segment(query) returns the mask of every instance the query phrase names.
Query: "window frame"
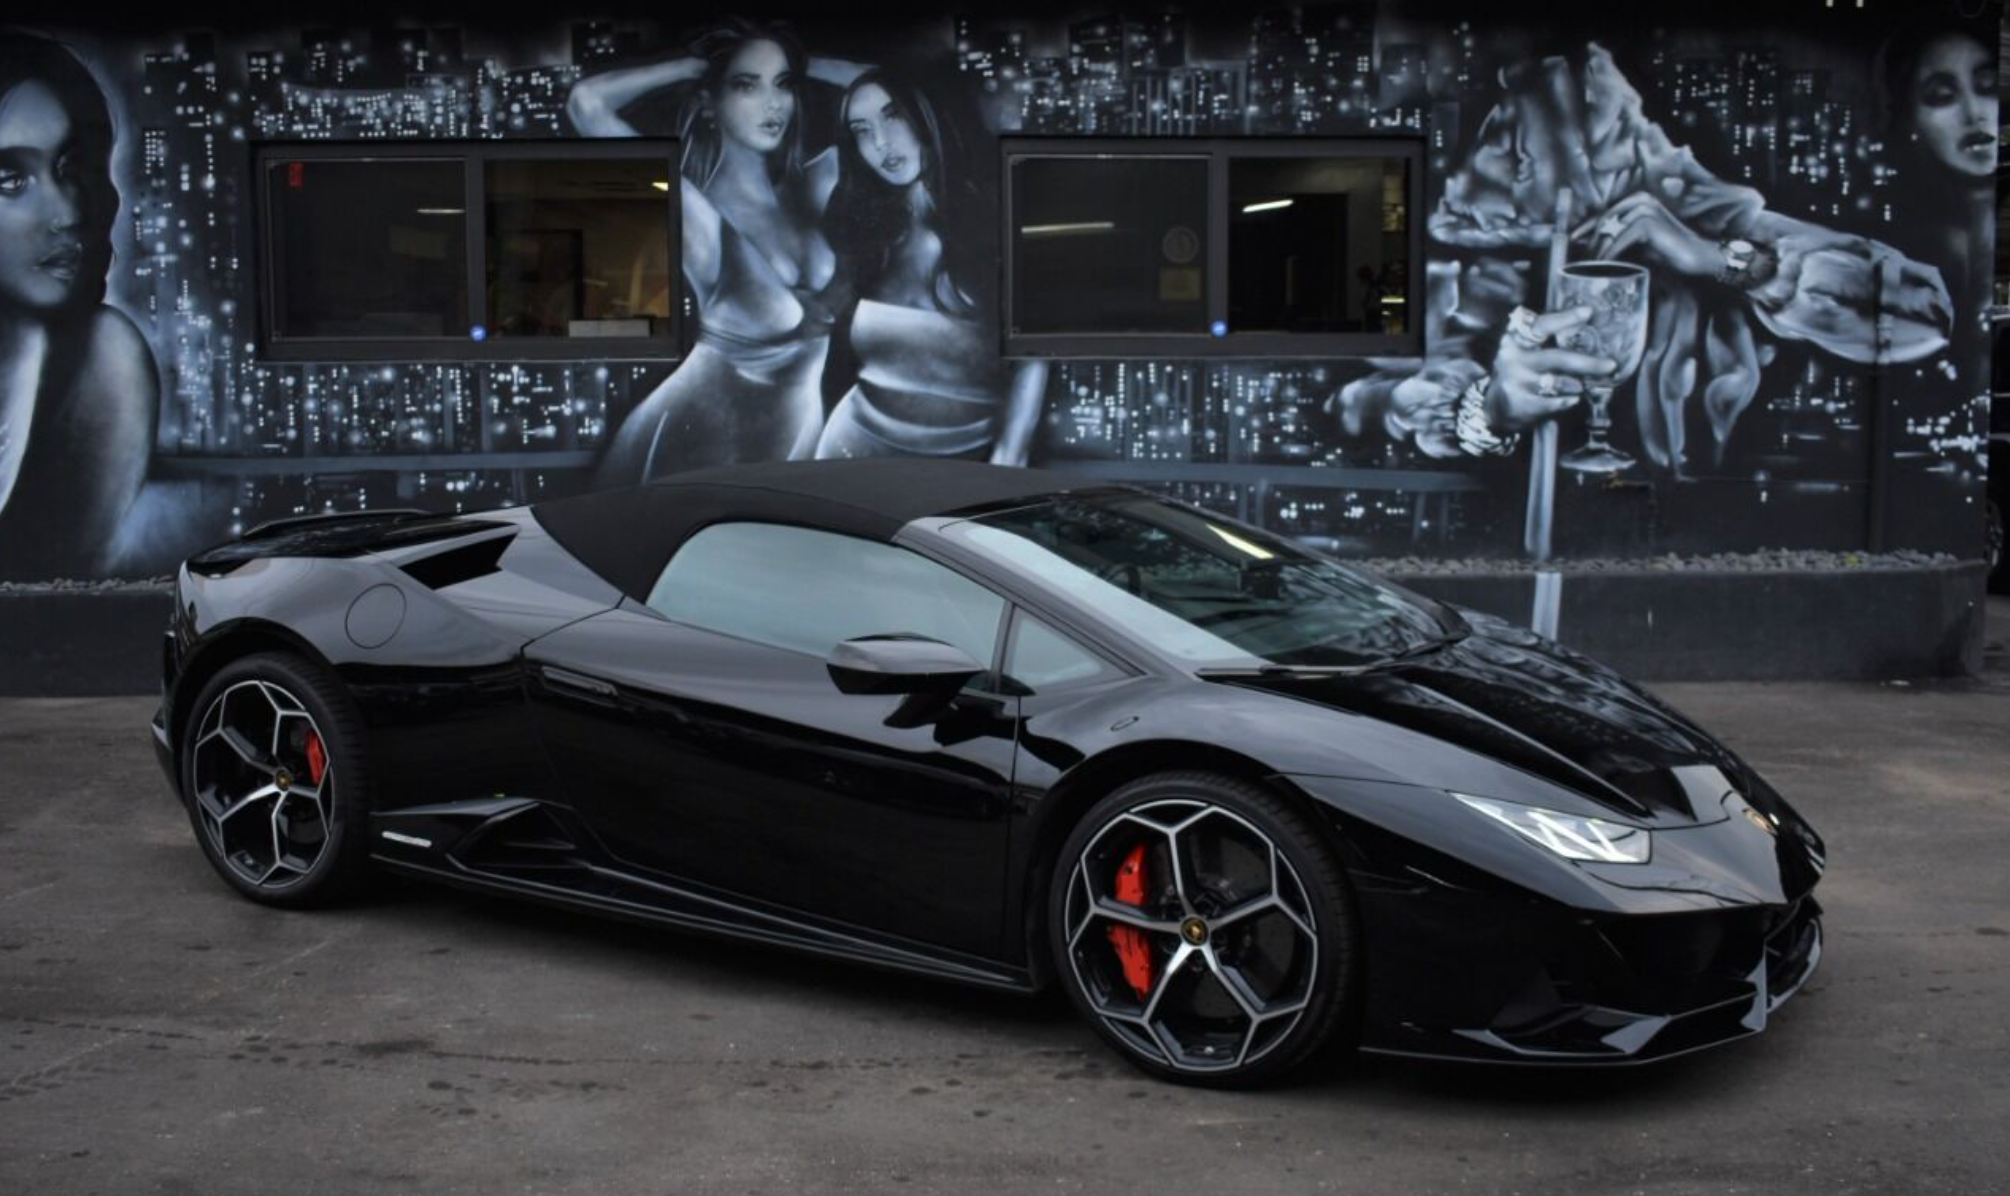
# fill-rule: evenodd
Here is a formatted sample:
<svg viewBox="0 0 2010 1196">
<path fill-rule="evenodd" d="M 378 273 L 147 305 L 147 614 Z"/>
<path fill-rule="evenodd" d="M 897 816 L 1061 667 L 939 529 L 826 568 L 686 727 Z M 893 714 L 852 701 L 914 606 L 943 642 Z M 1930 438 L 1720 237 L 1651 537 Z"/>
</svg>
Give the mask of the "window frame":
<svg viewBox="0 0 2010 1196">
<path fill-rule="evenodd" d="M 1001 137 L 1000 316 L 1001 354 L 1007 358 L 1103 358 L 1118 357 L 1282 359 L 1420 355 L 1423 348 L 1424 239 L 1423 182 L 1425 140 L 1420 136 L 1375 136 L 1340 138 L 1238 138 L 1082 137 L 1061 135 Z M 1410 326 L 1403 334 L 1263 331 L 1171 333 L 1018 333 L 1013 327 L 1016 236 L 1014 163 L 1026 158 L 1089 158 L 1206 159 L 1208 163 L 1207 245 L 1203 278 L 1205 317 L 1209 328 L 1227 322 L 1229 301 L 1230 165 L 1238 158 L 1398 158 L 1408 164 L 1406 198 L 1408 217 L 1405 304 Z"/>
<path fill-rule="evenodd" d="M 685 295 L 681 255 L 681 196 L 677 141 L 663 138 L 362 141 L 261 141 L 252 146 L 254 276 L 257 288 L 258 359 L 274 362 L 425 361 L 458 362 L 674 360 L 682 355 L 682 318 Z M 283 336 L 278 333 L 280 230 L 271 202 L 270 163 L 290 161 L 352 161 L 396 159 L 459 160 L 463 174 L 469 331 L 454 337 L 331 337 Z M 661 334 L 645 337 L 472 337 L 472 326 L 486 326 L 487 250 L 486 168 L 491 161 L 527 160 L 660 160 L 671 185 L 665 193 L 667 270 L 670 278 L 670 309 Z"/>
</svg>

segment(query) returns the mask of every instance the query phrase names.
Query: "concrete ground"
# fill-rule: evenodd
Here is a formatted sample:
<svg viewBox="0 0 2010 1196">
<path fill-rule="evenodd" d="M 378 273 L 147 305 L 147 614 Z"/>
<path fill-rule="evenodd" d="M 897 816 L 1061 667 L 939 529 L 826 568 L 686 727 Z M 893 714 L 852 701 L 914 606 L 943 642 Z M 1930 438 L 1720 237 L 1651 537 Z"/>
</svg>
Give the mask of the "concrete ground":
<svg viewBox="0 0 2010 1196">
<path fill-rule="evenodd" d="M 1828 950 L 1821 972 L 1756 1041 L 1627 1074 L 1548 1073 L 1363 1059 L 1281 1091 L 1224 1095 L 1149 1082 L 1103 1049 L 1056 998 L 1024 1001 L 402 884 L 360 906 L 319 914 L 279 914 L 236 898 L 210 872 L 156 774 L 145 730 L 149 699 L 0 701 L 0 1193 L 526 1192 L 530 1193 L 1015 1192 L 1962 1193 L 2010 1192 L 2010 663 L 1999 645 L 1989 675 L 1956 683 L 1660 685 L 1661 692 L 1729 740 L 1814 820 L 1830 841 Z M 1997 601 L 1995 639 L 2010 638 L 2010 604 Z"/>
</svg>

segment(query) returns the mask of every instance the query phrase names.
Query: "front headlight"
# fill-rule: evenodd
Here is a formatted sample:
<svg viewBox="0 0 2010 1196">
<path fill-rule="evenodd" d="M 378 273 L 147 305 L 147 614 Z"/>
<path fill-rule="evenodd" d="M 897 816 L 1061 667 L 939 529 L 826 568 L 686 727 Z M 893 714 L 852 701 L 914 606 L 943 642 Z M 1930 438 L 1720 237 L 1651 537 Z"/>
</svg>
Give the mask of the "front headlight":
<svg viewBox="0 0 2010 1196">
<path fill-rule="evenodd" d="M 1569 860 L 1621 864 L 1640 864 L 1648 862 L 1651 852 L 1651 833 L 1647 829 L 1533 807 L 1454 793 L 1460 802 Z"/>
</svg>

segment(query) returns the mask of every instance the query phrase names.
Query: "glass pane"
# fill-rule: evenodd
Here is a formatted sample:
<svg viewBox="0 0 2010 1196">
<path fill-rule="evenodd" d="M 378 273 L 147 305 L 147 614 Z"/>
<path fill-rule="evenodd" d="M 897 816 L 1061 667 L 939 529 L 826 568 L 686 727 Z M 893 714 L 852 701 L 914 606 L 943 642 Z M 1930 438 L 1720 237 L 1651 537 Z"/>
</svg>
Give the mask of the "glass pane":
<svg viewBox="0 0 2010 1196">
<path fill-rule="evenodd" d="M 1236 158 L 1230 160 L 1229 326 L 1234 331 L 1400 334 L 1407 332 L 1408 212 L 1408 160 L 1399 158 L 1326 157 Z"/>
<path fill-rule="evenodd" d="M 1014 632 L 1005 667 L 1006 676 L 1034 693 L 1098 679 L 1115 672 L 1111 667 L 1064 636 L 1031 617 L 1021 615 Z"/>
<path fill-rule="evenodd" d="M 363 338 L 459 337 L 469 331 L 464 164 L 458 159 L 269 160 L 265 180 L 273 258 L 275 335 L 282 337 Z"/>
<path fill-rule="evenodd" d="M 1102 499 L 1067 498 L 951 524 L 944 530 L 1013 572 L 1044 584 L 1172 655 L 1201 664 L 1249 667 L 1251 660 L 1294 666 L 1348 666 L 1385 658 L 1438 641 L 1450 631 L 1423 601 L 1268 532 L 1154 498 L 1127 497 Z"/>
<path fill-rule="evenodd" d="M 1023 158 L 1013 161 L 1012 328 L 1015 333 L 1206 333 L 1205 288 L 1208 164 L 1203 158 L 1132 158 Z"/>
<path fill-rule="evenodd" d="M 985 588 L 917 554 L 898 547 L 827 532 L 772 524 L 735 523 L 710 526 L 693 536 L 675 554 L 649 596 L 648 605 L 672 620 L 822 657 L 844 639 L 905 631 L 953 644 L 989 668 L 1004 602 Z"/>
<path fill-rule="evenodd" d="M 487 325 L 490 336 L 588 337 L 665 335 L 672 302 L 672 277 L 669 260 L 669 164 L 656 159 L 497 160 L 485 164 Z"/>
</svg>

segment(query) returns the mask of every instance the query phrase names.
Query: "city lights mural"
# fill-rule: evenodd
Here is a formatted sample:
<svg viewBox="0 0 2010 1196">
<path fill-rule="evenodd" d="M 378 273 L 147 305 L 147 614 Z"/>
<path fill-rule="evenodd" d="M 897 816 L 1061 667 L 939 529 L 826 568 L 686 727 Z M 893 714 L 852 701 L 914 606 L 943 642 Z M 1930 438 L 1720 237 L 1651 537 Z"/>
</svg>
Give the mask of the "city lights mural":
<svg viewBox="0 0 2010 1196">
<path fill-rule="evenodd" d="M 0 34 L 0 579 L 155 575 L 195 549 L 270 518 L 364 505 L 476 510 L 739 459 L 915 453 L 1061 468 L 1160 488 L 1352 555 L 1523 556 L 1538 505 L 1545 539 L 1562 556 L 1868 545 L 1963 551 L 1979 542 L 1993 253 L 1998 5 L 1827 6 L 1814 0 L 1755 12 L 1709 5 L 1503 24 L 1489 5 L 1339 3 L 1262 10 L 836 20 L 756 11 L 683 25 L 636 17 L 510 27 L 422 24 L 204 31 L 199 15 L 152 33 L 54 27 Z M 255 147 L 278 142 L 403 143 L 633 137 L 675 139 L 683 351 L 654 357 L 284 361 L 262 351 Z M 1001 308 L 1002 137 L 1395 138 L 1422 145 L 1424 207 L 1386 211 L 1390 231 L 1422 227 L 1420 352 L 1394 357 L 1006 356 Z M 1400 302 L 1401 285 L 1364 277 L 1369 302 Z"/>
</svg>

